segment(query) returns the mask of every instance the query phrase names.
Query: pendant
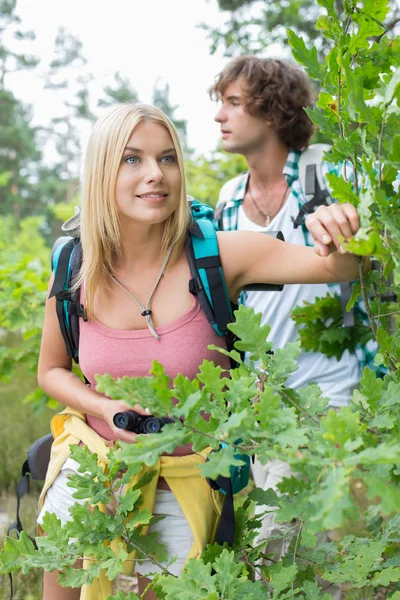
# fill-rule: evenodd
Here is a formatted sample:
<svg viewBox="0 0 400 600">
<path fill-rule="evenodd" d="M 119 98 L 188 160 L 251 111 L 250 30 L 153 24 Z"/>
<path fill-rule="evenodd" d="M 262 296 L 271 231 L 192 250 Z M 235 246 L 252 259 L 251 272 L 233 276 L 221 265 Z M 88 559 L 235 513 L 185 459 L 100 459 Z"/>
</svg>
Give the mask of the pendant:
<svg viewBox="0 0 400 600">
<path fill-rule="evenodd" d="M 265 227 L 269 226 L 271 221 L 270 216 L 268 215 L 265 220 Z"/>
</svg>

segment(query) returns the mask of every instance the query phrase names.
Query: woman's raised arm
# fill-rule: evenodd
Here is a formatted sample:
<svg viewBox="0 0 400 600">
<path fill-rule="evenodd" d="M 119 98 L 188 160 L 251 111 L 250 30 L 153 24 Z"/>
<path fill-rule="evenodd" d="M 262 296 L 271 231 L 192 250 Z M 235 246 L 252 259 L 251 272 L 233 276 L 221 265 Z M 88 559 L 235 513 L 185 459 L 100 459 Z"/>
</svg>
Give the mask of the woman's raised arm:
<svg viewBox="0 0 400 600">
<path fill-rule="evenodd" d="M 349 204 L 319 207 L 316 212 L 307 217 L 306 224 L 315 241 L 314 248 L 285 243 L 262 233 L 246 232 L 218 232 L 218 239 L 222 264 L 231 299 L 235 300 L 244 286 L 253 283 L 288 284 L 307 283 L 328 283 L 355 280 L 358 276 L 358 265 L 355 256 L 345 252 L 341 245 L 342 238 L 347 241 L 358 231 L 360 225 L 356 209 Z"/>
</svg>

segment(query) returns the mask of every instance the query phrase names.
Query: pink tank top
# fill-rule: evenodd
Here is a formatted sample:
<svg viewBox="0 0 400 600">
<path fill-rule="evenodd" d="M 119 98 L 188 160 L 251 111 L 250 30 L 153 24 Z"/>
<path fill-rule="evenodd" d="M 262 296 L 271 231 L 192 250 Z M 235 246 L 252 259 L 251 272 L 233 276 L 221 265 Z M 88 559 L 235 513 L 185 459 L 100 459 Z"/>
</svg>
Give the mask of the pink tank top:
<svg viewBox="0 0 400 600">
<path fill-rule="evenodd" d="M 226 347 L 224 338 L 219 337 L 208 321 L 196 297 L 194 297 L 192 306 L 186 313 L 170 324 L 157 327 L 157 332 L 160 336 L 160 340 L 155 339 L 148 329 L 138 330 L 122 330 L 109 328 L 92 318 L 87 322 L 80 321 L 80 342 L 79 347 L 80 367 L 93 388 L 95 388 L 95 374 L 110 374 L 113 378 L 147 376 L 154 360 L 162 364 L 171 381 L 180 373 L 192 380 L 198 372 L 198 368 L 204 359 L 213 361 L 227 371 L 230 367 L 229 358 L 216 351 L 208 350 L 207 345 L 214 344 L 221 347 Z M 87 415 L 87 423 L 106 440 L 116 440 L 112 431 L 104 421 L 96 417 Z M 185 451 L 177 449 L 173 454 L 187 454 L 189 449 L 185 446 Z"/>
</svg>

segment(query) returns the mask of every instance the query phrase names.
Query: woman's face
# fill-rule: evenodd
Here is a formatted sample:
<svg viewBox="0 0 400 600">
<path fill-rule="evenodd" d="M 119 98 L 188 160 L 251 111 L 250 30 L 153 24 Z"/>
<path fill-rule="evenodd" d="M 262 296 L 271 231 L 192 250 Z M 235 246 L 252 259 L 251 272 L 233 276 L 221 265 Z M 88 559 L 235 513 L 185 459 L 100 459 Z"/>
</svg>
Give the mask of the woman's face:
<svg viewBox="0 0 400 600">
<path fill-rule="evenodd" d="M 162 223 L 172 214 L 177 207 L 180 199 L 181 179 L 176 153 L 172 139 L 167 129 L 162 125 L 149 121 L 144 121 L 135 128 L 124 150 L 116 181 L 116 201 L 119 214 L 122 219 L 126 218 L 148 224 Z"/>
</svg>

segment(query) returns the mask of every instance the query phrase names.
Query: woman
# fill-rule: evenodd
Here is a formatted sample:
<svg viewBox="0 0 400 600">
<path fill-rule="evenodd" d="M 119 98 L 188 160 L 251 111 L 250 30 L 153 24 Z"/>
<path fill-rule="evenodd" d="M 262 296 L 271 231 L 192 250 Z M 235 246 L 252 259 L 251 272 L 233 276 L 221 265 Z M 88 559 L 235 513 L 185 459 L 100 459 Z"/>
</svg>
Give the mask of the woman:
<svg viewBox="0 0 400 600">
<path fill-rule="evenodd" d="M 115 377 L 147 375 L 154 359 L 160 361 L 171 379 L 180 372 L 192 379 L 202 361 L 207 358 L 228 369 L 226 357 L 207 349 L 207 345 L 222 343 L 209 324 L 195 297 L 188 292 L 190 273 L 184 245 L 190 219 L 187 202 L 182 153 L 175 127 L 161 111 L 149 105 L 115 105 L 95 124 L 87 147 L 83 178 L 81 233 L 83 260 L 78 282 L 88 318 L 80 327 L 80 365 L 91 386 L 86 385 L 71 372 L 71 365 L 58 324 L 54 297 L 47 300 L 38 374 L 40 387 L 62 404 L 85 415 L 87 425 L 103 440 L 134 441 L 135 434 L 115 427 L 112 420 L 115 413 L 130 409 L 121 401 L 114 401 L 96 391 L 94 375 L 108 373 Z M 355 258 L 344 252 L 340 245 L 341 238 L 350 239 L 360 227 L 357 212 L 352 205 L 321 207 L 306 222 L 315 240 L 314 249 L 286 244 L 270 237 L 247 232 L 219 232 L 218 239 L 222 264 L 230 298 L 235 301 L 245 284 L 256 282 L 292 284 L 355 280 L 358 270 Z M 154 514 L 167 514 L 165 530 L 162 537 L 172 555 L 178 554 L 178 560 L 174 565 L 176 574 L 181 570 L 192 541 L 191 531 L 172 494 L 161 480 L 154 507 Z M 39 520 L 46 511 L 54 512 L 64 521 L 68 519 L 68 508 L 74 501 L 71 488 L 65 486 L 66 474 L 76 471 L 76 463 L 68 458 L 46 496 Z M 60 588 L 56 572 L 44 576 L 44 600 L 77 600 L 80 590 Z M 189 455 L 190 447 L 176 449 L 177 456 Z M 141 592 L 149 580 L 139 577 Z M 136 405 L 134 410 L 144 415 L 140 406 Z M 152 591 L 146 598 L 155 598 Z"/>
</svg>

